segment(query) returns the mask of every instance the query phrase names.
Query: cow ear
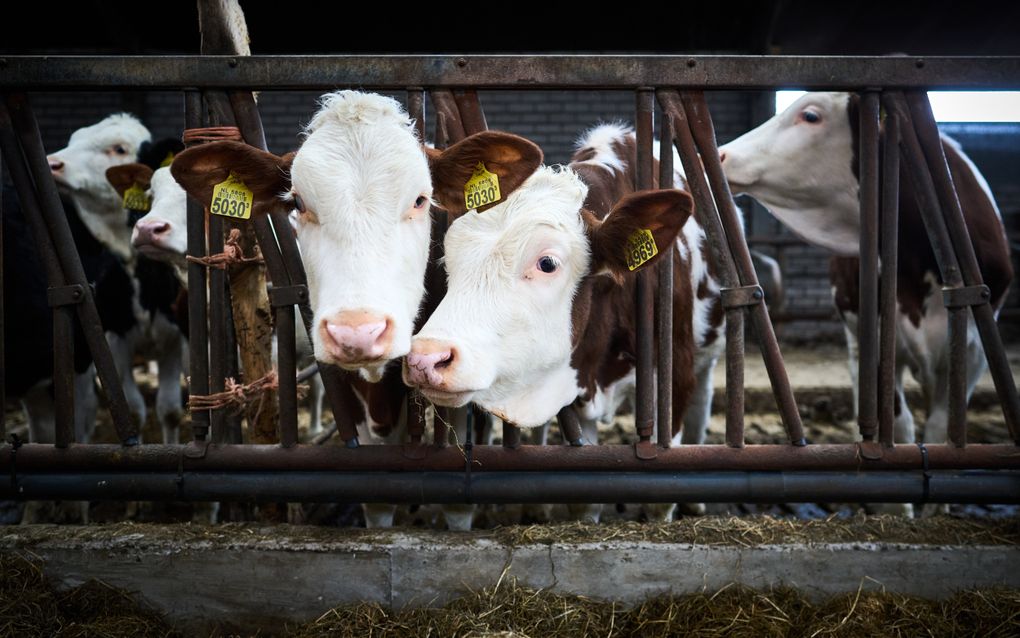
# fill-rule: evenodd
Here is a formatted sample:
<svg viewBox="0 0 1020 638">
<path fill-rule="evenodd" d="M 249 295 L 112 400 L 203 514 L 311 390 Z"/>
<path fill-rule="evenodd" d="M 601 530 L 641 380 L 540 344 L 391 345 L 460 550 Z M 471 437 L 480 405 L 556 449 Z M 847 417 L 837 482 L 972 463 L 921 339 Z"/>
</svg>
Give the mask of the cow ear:
<svg viewBox="0 0 1020 638">
<path fill-rule="evenodd" d="M 221 141 L 201 145 L 183 151 L 175 157 L 171 166 L 171 173 L 179 184 L 191 195 L 208 207 L 211 203 L 213 188 L 226 180 L 232 174 L 251 190 L 254 196 L 256 209 L 265 204 L 277 201 L 279 195 L 290 189 L 290 168 L 293 152 L 281 157 L 240 142 L 230 141 Z"/>
<path fill-rule="evenodd" d="M 470 209 L 485 210 L 502 201 L 538 169 L 543 159 L 542 151 L 535 143 L 516 135 L 494 131 L 485 131 L 470 136 L 443 151 L 426 149 L 431 171 L 433 187 L 433 197 L 438 205 L 457 217 Z"/>
<path fill-rule="evenodd" d="M 669 249 L 674 243 L 679 232 L 693 211 L 693 200 L 687 192 L 673 189 L 633 192 L 619 201 L 602 223 L 592 227 L 592 272 L 606 271 L 615 276 L 621 276 L 653 264 L 664 255 L 669 254 Z"/>
<path fill-rule="evenodd" d="M 106 172 L 106 177 L 109 182 L 116 190 L 119 196 L 123 198 L 126 191 L 137 183 L 144 190 L 149 190 L 153 170 L 149 167 L 143 164 L 137 163 L 129 163 L 108 168 Z"/>
</svg>

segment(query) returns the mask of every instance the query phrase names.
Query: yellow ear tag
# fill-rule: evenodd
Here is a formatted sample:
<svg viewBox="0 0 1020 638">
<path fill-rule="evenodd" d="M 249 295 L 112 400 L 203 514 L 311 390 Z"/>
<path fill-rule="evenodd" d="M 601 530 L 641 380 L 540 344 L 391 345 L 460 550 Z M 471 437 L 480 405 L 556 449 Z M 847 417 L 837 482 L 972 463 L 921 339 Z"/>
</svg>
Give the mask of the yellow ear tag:
<svg viewBox="0 0 1020 638">
<path fill-rule="evenodd" d="M 150 210 L 151 206 L 151 201 L 146 192 L 136 181 L 131 187 L 124 192 L 123 201 L 124 208 L 132 210 L 146 212 Z"/>
<path fill-rule="evenodd" d="M 171 165 L 175 156 L 173 152 L 168 152 L 167 156 L 161 162 L 159 168 L 163 168 Z"/>
<path fill-rule="evenodd" d="M 471 177 L 465 185 L 464 190 L 466 208 L 469 210 L 497 202 L 501 199 L 498 176 L 488 171 L 482 162 L 478 162 Z"/>
<path fill-rule="evenodd" d="M 230 173 L 229 178 L 213 187 L 212 202 L 209 209 L 210 213 L 236 219 L 250 219 L 254 201 L 253 192 L 235 174 Z"/>
<path fill-rule="evenodd" d="M 633 271 L 646 262 L 653 258 L 658 252 L 654 237 L 651 231 L 647 229 L 638 229 L 627 239 L 626 254 L 626 262 L 629 270 Z"/>
</svg>

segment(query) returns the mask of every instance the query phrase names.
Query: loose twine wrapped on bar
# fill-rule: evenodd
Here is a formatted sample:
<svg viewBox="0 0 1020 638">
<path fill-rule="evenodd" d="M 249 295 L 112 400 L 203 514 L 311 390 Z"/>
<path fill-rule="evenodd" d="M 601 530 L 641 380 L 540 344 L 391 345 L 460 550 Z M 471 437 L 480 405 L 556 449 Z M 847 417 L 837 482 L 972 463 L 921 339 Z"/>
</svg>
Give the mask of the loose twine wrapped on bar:
<svg viewBox="0 0 1020 638">
<path fill-rule="evenodd" d="M 261 263 L 264 261 L 257 246 L 253 255 L 249 257 L 245 256 L 239 242 L 241 235 L 240 229 L 230 229 L 229 237 L 225 240 L 223 252 L 204 257 L 186 256 L 188 262 L 197 263 L 209 268 L 215 268 L 223 270 L 231 266 L 235 266 Z M 185 129 L 182 140 L 186 147 L 190 147 L 205 143 L 219 141 L 244 141 L 238 127 L 228 126 Z"/>
<path fill-rule="evenodd" d="M 261 404 L 266 392 L 280 389 L 276 370 L 272 370 L 264 376 L 248 384 L 242 384 L 231 378 L 225 379 L 225 391 L 207 395 L 191 395 L 188 402 L 188 407 L 190 411 L 203 410 L 213 410 L 225 408 L 231 408 L 234 414 L 239 414 L 256 401 L 260 404 L 255 414 L 261 413 Z M 297 395 L 298 399 L 303 399 L 307 392 L 308 384 L 299 384 Z"/>
</svg>

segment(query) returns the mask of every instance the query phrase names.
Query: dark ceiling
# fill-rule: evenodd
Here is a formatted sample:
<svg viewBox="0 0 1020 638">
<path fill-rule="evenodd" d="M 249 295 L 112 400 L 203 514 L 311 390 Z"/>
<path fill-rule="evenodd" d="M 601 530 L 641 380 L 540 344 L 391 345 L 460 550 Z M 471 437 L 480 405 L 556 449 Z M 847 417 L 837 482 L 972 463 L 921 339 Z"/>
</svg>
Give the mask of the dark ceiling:
<svg viewBox="0 0 1020 638">
<path fill-rule="evenodd" d="M 416 13 L 379 4 L 354 18 L 343 15 L 348 3 L 299 0 L 266 3 L 243 0 L 254 54 L 365 53 L 577 52 L 650 53 L 686 52 L 820 54 L 1020 55 L 1020 2 L 937 0 L 922 2 L 832 2 L 792 0 L 670 2 L 644 7 L 628 2 L 612 13 L 587 10 L 584 3 L 463 2 L 419 3 Z M 80 0 L 76 2 L 8 2 L 0 15 L 0 53 L 154 54 L 198 52 L 197 10 L 192 0 L 167 0 L 142 4 L 123 0 Z"/>
</svg>

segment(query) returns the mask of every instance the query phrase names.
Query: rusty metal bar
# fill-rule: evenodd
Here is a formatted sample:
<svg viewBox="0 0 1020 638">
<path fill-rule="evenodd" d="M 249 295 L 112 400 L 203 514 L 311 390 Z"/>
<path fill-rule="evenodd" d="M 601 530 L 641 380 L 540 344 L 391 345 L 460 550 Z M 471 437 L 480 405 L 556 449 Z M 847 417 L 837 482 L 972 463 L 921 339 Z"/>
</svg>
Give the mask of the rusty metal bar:
<svg viewBox="0 0 1020 638">
<path fill-rule="evenodd" d="M 55 444 L 57 448 L 65 448 L 75 440 L 74 348 L 73 319 L 73 308 L 67 304 L 53 307 L 53 381 L 55 425 Z"/>
<path fill-rule="evenodd" d="M 295 346 L 296 338 L 294 305 L 275 306 L 275 311 L 278 346 L 278 374 L 280 411 L 279 428 L 280 443 L 285 449 L 298 443 L 298 417 L 296 361 Z M 290 348 L 284 348 L 282 344 L 290 344 Z"/>
<path fill-rule="evenodd" d="M 422 87 L 415 86 L 407 88 L 406 101 L 406 108 L 409 115 L 414 121 L 415 129 L 417 136 L 420 141 L 424 142 L 425 138 L 425 93 Z"/>
<path fill-rule="evenodd" d="M 723 472 L 703 473 L 584 473 L 570 474 L 539 472 L 523 475 L 511 472 L 465 473 L 295 472 L 223 475 L 197 472 L 150 474 L 101 474 L 79 477 L 48 473 L 19 476 L 18 488 L 0 483 L 0 497 L 81 499 L 96 495 L 105 500 L 138 500 L 257 501 L 436 503 L 583 503 L 607 500 L 613 502 L 812 502 L 820 500 L 883 502 L 926 502 L 1020 503 L 1020 477 L 1017 473 L 971 472 L 930 473 L 926 476 L 916 472 L 888 472 L 866 475 L 849 472 Z"/>
<path fill-rule="evenodd" d="M 864 440 L 874 440 L 877 432 L 878 365 L 878 243 L 879 175 L 879 94 L 875 91 L 866 91 L 861 94 L 859 113 L 859 183 L 860 213 L 859 268 L 858 359 L 858 425 L 861 436 Z"/>
<path fill-rule="evenodd" d="M 190 378 L 188 386 L 190 395 L 205 396 L 209 394 L 209 379 L 207 271 L 201 263 L 189 262 L 187 268 L 188 280 L 189 344 Z M 203 204 L 189 196 L 187 200 L 187 245 L 188 255 L 201 258 L 207 255 L 205 211 Z M 201 127 L 203 109 L 201 92 L 185 91 L 185 128 L 192 129 Z M 205 441 L 208 435 L 211 419 L 209 410 L 191 410 L 192 436 L 195 441 Z"/>
<path fill-rule="evenodd" d="M 702 91 L 688 91 L 680 95 L 688 116 L 691 130 L 701 154 L 702 162 L 714 195 L 730 251 L 733 256 L 741 286 L 758 286 L 758 281 L 743 234 L 742 225 L 720 162 L 713 123 Z M 798 446 L 806 444 L 798 408 L 789 381 L 774 331 L 764 304 L 758 303 L 749 307 L 750 315 L 778 408 L 791 443 Z"/>
<path fill-rule="evenodd" d="M 983 284 L 981 273 L 959 201 L 927 96 L 921 93 L 909 92 L 906 97 L 912 115 L 917 136 L 925 155 L 934 180 L 944 219 L 956 252 L 964 282 L 968 286 L 979 286 Z M 988 297 L 985 302 L 971 307 L 980 335 L 995 387 L 1001 402 L 1006 423 L 1014 440 L 1020 443 L 1020 400 Z M 958 415 L 950 414 L 950 431 L 953 441 L 960 445 L 965 444 L 965 404 Z M 965 376 L 961 383 L 966 384 Z"/>
<path fill-rule="evenodd" d="M 644 270 L 637 273 L 635 290 L 636 362 L 635 426 L 641 443 L 650 442 L 655 425 L 655 397 L 654 316 L 654 283 L 651 272 Z M 636 136 L 637 140 L 635 190 L 644 190 L 653 188 L 653 131 L 654 91 L 648 87 L 636 90 Z"/>
<path fill-rule="evenodd" d="M 429 91 L 436 113 L 437 127 L 441 121 L 445 139 L 436 139 L 437 144 L 442 143 L 452 145 L 467 137 L 460 115 L 456 101 L 451 90 L 447 89 L 433 89 Z"/>
<path fill-rule="evenodd" d="M 456 102 L 465 133 L 469 135 L 489 129 L 481 106 L 477 90 L 473 89 L 461 90 L 454 92 L 454 98 Z"/>
<path fill-rule="evenodd" d="M 672 123 L 674 139 L 694 200 L 699 222 L 704 229 L 710 250 L 708 257 L 713 263 L 723 289 L 731 289 L 740 286 L 735 263 L 726 241 L 726 235 L 697 151 L 686 111 L 677 92 L 670 90 L 660 90 L 657 95 L 663 110 Z M 737 448 L 744 446 L 743 317 L 743 309 L 738 307 L 726 308 L 726 440 L 728 445 Z"/>
<path fill-rule="evenodd" d="M 899 181 L 900 177 L 899 152 L 900 127 L 899 119 L 890 112 L 885 119 L 882 166 L 880 264 L 881 323 L 879 331 L 879 368 L 878 423 L 880 444 L 890 447 L 894 444 L 894 433 L 896 390 L 896 334 L 897 300 Z M 904 404 L 901 409 L 909 409 Z"/>
<path fill-rule="evenodd" d="M 667 256 L 661 259 L 658 266 L 658 302 L 656 306 L 656 322 L 658 342 L 656 374 L 657 392 L 657 442 L 660 447 L 667 448 L 671 445 L 673 418 L 673 287 L 675 247 L 671 245 Z M 660 122 L 659 177 L 660 188 L 674 188 L 674 175 L 672 138 L 673 138 L 671 117 L 663 111 Z"/>
<path fill-rule="evenodd" d="M 406 411 L 409 437 L 412 444 L 417 445 L 422 443 L 426 426 L 425 419 L 425 405 L 421 395 L 413 391 L 408 391 L 406 397 Z M 417 136 L 420 141 L 425 142 L 425 93 L 421 87 L 408 87 L 406 95 L 407 112 L 414 122 Z"/>
<path fill-rule="evenodd" d="M 1020 71 L 1020 57 L 871 56 L 851 57 L 834 56 L 558 55 L 505 56 L 499 55 L 198 56 L 185 56 L 4 56 L 0 72 L 0 90 L 16 87 L 51 90 L 148 89 L 212 88 L 262 90 L 331 89 L 348 86 L 374 90 L 401 90 L 408 86 L 540 89 L 636 89 L 644 86 L 697 87 L 708 89 L 772 89 L 781 84 L 811 90 L 851 90 L 879 86 L 894 86 L 933 89 L 1015 87 Z"/>
<path fill-rule="evenodd" d="M 445 448 L 449 446 L 449 424 L 451 416 L 449 408 L 434 406 L 433 435 L 434 444 L 438 448 Z"/>
<path fill-rule="evenodd" d="M 211 394 L 220 393 L 225 390 L 225 382 L 227 362 L 226 341 L 226 324 L 229 287 L 226 269 L 210 268 L 208 274 L 210 295 L 207 303 L 209 347 L 209 390 Z M 224 224 L 221 217 L 209 214 L 207 218 L 207 238 L 209 255 L 222 254 L 224 246 L 223 229 Z M 224 408 L 209 410 L 212 440 L 222 440 L 227 410 Z"/>
<path fill-rule="evenodd" d="M 180 445 L 148 444 L 128 449 L 112 444 L 72 445 L 63 450 L 44 444 L 25 444 L 17 451 L 16 464 L 18 472 L 174 472 L 178 470 L 215 472 L 254 471 L 386 471 L 462 471 L 465 459 L 461 449 L 429 447 L 423 458 L 406 458 L 402 446 L 370 445 L 351 450 L 342 446 L 298 445 L 281 453 L 278 445 Z M 816 444 L 800 447 L 784 445 L 753 445 L 738 449 L 722 445 L 680 446 L 658 451 L 655 459 L 638 459 L 629 445 L 590 445 L 578 447 L 525 445 L 515 449 L 497 445 L 478 445 L 473 447 L 474 471 L 553 471 L 561 473 L 584 471 L 849 471 L 864 475 L 873 471 L 902 470 L 922 471 L 926 465 L 920 446 L 903 445 L 883 449 L 877 458 L 865 457 L 864 443 L 848 444 Z M 1006 444 L 973 444 L 961 449 L 951 445 L 926 445 L 929 470 L 1020 470 L 1020 456 L 1012 443 Z M 0 445 L 0 474 L 9 474 L 11 466 L 11 445 Z"/>
<path fill-rule="evenodd" d="M 24 94 L 8 94 L 1 118 L 5 124 L 10 123 L 24 153 L 24 162 L 36 185 L 39 209 L 53 243 L 56 256 L 67 283 L 84 287 L 82 302 L 76 305 L 78 318 L 108 399 L 110 411 L 118 436 L 126 446 L 138 443 L 139 425 L 131 419 L 124 393 L 94 300 L 93 292 L 87 281 L 49 166 L 37 122 Z"/>
<path fill-rule="evenodd" d="M 511 449 L 518 449 L 521 445 L 521 436 L 520 429 L 516 426 L 509 422 L 503 420 L 502 427 L 502 444 L 504 448 Z"/>
</svg>

